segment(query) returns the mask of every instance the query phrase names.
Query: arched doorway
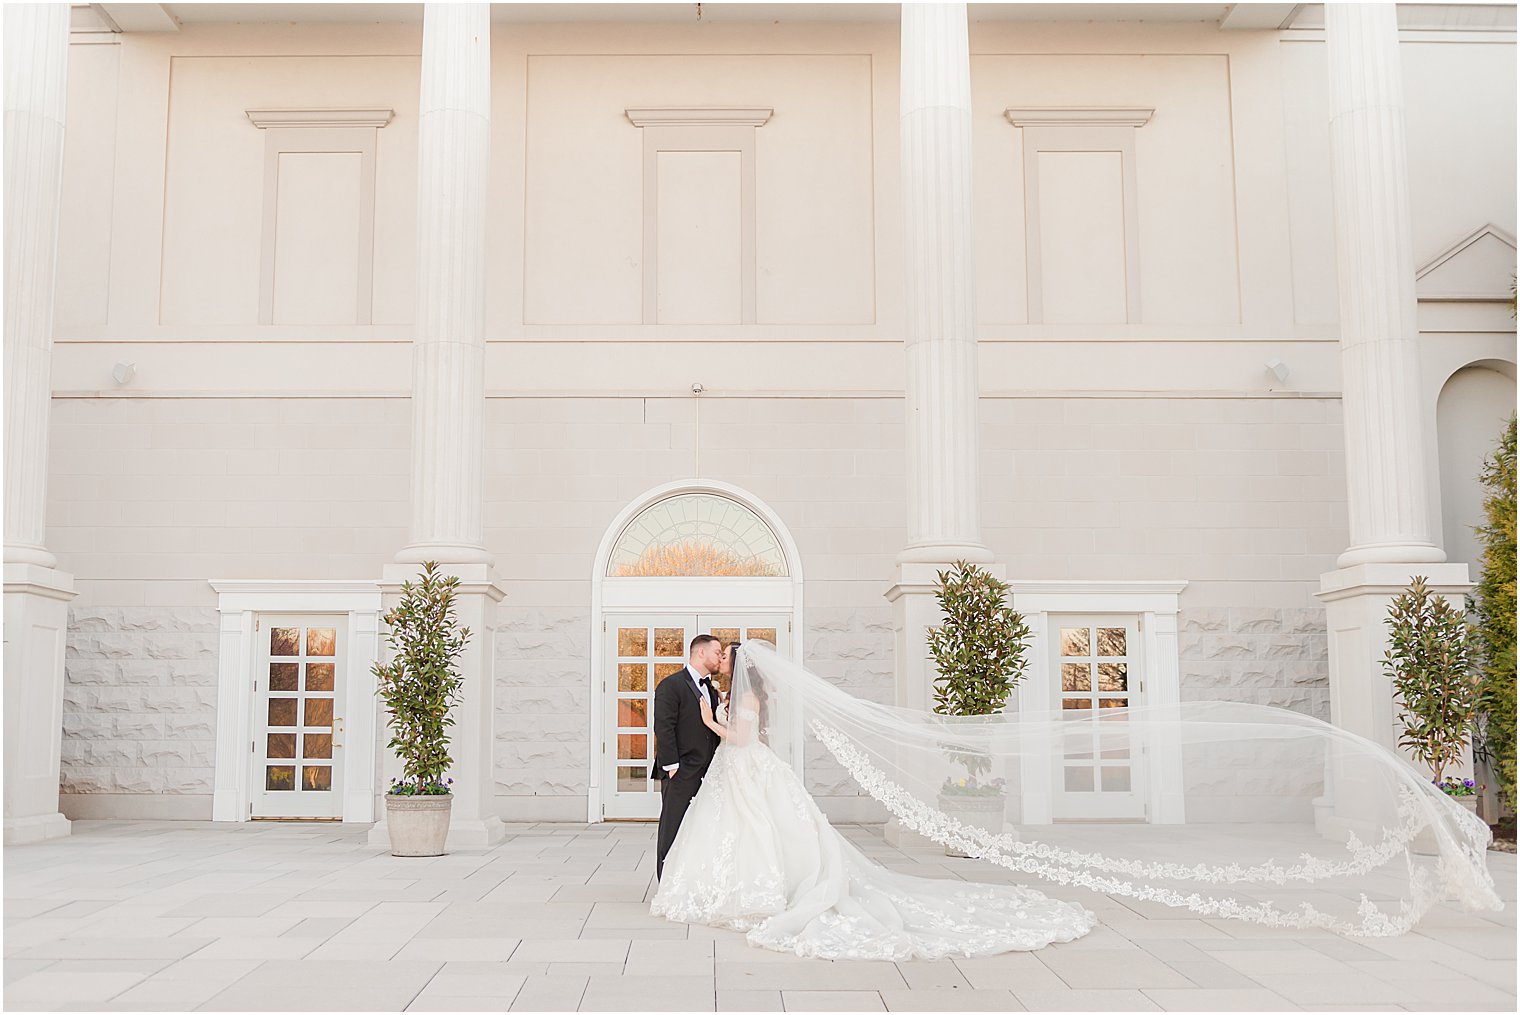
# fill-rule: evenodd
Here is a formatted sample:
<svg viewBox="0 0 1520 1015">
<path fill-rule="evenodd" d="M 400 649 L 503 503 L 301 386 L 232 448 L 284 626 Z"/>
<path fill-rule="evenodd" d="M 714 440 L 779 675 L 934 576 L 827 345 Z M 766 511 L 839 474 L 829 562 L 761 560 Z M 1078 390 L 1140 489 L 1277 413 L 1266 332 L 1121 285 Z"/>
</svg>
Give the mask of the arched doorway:
<svg viewBox="0 0 1520 1015">
<path fill-rule="evenodd" d="M 627 506 L 608 527 L 594 562 L 590 683 L 588 820 L 658 818 L 659 786 L 647 777 L 657 749 L 651 725 L 653 692 L 659 681 L 684 665 L 689 641 L 698 633 L 712 633 L 724 641 L 765 639 L 793 658 L 801 660 L 803 585 L 799 554 L 786 528 L 764 503 L 736 486 L 712 481 L 685 481 L 654 488 Z"/>
<path fill-rule="evenodd" d="M 1442 534 L 1448 561 L 1469 563 L 1474 579 L 1479 569 L 1479 542 L 1474 528 L 1485 523 L 1482 504 L 1484 491 L 1478 479 L 1484 462 L 1492 454 L 1503 427 L 1516 407 L 1514 366 L 1485 361 L 1467 365 L 1449 376 L 1437 400 L 1437 436 L 1439 452 Z"/>
</svg>

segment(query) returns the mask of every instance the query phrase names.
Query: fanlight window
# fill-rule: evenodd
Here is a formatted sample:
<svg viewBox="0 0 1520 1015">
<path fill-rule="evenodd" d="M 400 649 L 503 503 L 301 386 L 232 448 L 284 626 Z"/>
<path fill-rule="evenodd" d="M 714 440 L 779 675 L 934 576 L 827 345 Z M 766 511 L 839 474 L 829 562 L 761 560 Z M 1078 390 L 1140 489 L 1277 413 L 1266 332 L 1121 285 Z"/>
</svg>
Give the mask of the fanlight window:
<svg viewBox="0 0 1520 1015">
<path fill-rule="evenodd" d="M 772 529 L 753 511 L 729 499 L 711 494 L 680 494 L 655 503 L 636 516 L 619 536 L 609 562 L 608 577 L 663 576 L 698 577 L 721 576 L 784 577 L 787 573 L 784 555 Z"/>
</svg>

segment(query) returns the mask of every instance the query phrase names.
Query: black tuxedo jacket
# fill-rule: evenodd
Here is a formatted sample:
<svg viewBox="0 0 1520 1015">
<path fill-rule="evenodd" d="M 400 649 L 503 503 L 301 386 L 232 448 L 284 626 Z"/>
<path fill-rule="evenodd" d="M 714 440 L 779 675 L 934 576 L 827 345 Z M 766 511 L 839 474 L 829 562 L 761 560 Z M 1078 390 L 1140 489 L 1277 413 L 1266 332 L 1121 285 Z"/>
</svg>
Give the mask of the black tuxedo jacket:
<svg viewBox="0 0 1520 1015">
<path fill-rule="evenodd" d="M 692 673 L 687 666 L 660 681 L 655 691 L 653 731 L 657 741 L 656 762 L 651 773 L 651 778 L 666 779 L 665 765 L 679 764 L 678 777 L 703 776 L 721 740 L 703 723 L 700 711 L 700 701 Z M 709 684 L 708 691 L 709 703 L 716 712 L 718 701 L 717 690 Z"/>
</svg>

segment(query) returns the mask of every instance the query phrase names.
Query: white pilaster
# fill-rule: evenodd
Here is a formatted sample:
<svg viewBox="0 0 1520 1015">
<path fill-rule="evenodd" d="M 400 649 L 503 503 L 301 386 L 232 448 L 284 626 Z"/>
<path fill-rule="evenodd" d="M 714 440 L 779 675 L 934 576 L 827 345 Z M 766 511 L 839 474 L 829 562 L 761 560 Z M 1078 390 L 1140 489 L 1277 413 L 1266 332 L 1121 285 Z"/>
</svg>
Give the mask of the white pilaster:
<svg viewBox="0 0 1520 1015">
<path fill-rule="evenodd" d="M 505 594 L 483 542 L 485 237 L 490 129 L 490 5 L 485 3 L 425 4 L 419 117 L 418 276 L 417 325 L 414 348 L 412 537 L 386 569 L 381 584 L 387 611 L 397 603 L 402 581 L 417 578 L 419 562 L 435 560 L 463 580 L 455 600 L 458 620 L 473 633 L 457 664 L 465 682 L 451 745 L 454 801 L 448 842 L 451 848 L 483 848 L 502 840 L 506 830 L 495 811 L 494 738 L 494 642 L 496 607 Z M 389 842 L 381 799 L 370 842 Z M 388 756 L 378 790 L 382 796 L 400 767 Z"/>
<path fill-rule="evenodd" d="M 58 810 L 64 658 L 68 602 L 74 598 L 73 576 L 56 568 L 56 558 L 44 547 L 54 289 L 59 220 L 70 8 L 65 4 L 14 4 L 4 9 L 4 394 L 5 398 L 4 473 L 4 843 L 11 844 L 67 835 L 71 826 Z"/>
<path fill-rule="evenodd" d="M 1426 415 L 1418 388 L 1419 356 L 1403 99 L 1396 15 L 1393 5 L 1336 3 L 1325 5 L 1330 101 L 1331 175 L 1334 198 L 1350 546 L 1338 559 L 1339 569 L 1322 575 L 1319 597 L 1327 608 L 1332 723 L 1397 751 L 1397 725 L 1391 685 L 1382 672 L 1388 606 L 1416 574 L 1425 576 L 1432 590 L 1458 605 L 1470 585 L 1465 563 L 1446 563 L 1430 513 L 1432 473 L 1424 438 L 1435 422 Z M 1326 794 L 1343 810 L 1355 793 Z"/>
</svg>

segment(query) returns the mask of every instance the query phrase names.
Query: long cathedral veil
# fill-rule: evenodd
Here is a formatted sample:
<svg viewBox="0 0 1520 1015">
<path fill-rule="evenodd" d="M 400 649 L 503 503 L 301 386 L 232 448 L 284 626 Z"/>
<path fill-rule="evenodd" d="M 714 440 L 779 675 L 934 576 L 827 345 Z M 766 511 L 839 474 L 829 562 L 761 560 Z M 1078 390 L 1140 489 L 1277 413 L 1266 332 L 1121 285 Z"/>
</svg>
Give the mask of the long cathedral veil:
<svg viewBox="0 0 1520 1015">
<path fill-rule="evenodd" d="M 1227 918 L 1286 928 L 1322 928 L 1348 936 L 1387 936 L 1405 933 L 1436 903 L 1448 900 L 1468 909 L 1502 909 L 1484 860 L 1490 829 L 1391 751 L 1317 719 L 1282 709 L 1225 701 L 954 718 L 862 700 L 777 654 L 768 644 L 750 640 L 736 654 L 729 703 L 730 718 L 797 767 L 805 755 L 809 787 L 830 783 L 873 798 L 900 831 L 981 859 L 988 880 L 1041 880 L 1127 899 L 1138 908 L 1157 903 L 1200 919 Z M 1115 803 L 1132 819 L 1125 823 L 1095 823 L 1095 802 Z"/>
</svg>

